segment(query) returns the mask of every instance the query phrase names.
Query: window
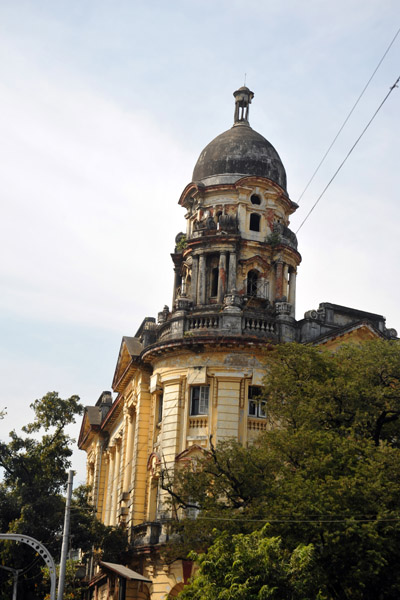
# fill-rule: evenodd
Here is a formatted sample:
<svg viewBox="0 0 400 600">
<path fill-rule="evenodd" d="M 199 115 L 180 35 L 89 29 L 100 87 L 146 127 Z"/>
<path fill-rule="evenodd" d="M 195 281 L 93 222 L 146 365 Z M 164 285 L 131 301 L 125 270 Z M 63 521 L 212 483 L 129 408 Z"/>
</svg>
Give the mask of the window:
<svg viewBox="0 0 400 600">
<path fill-rule="evenodd" d="M 248 389 L 248 412 L 249 416 L 253 417 L 262 418 L 266 418 L 266 402 L 258 399 L 261 393 L 261 387 L 257 386 L 250 385 Z"/>
<path fill-rule="evenodd" d="M 190 414 L 193 416 L 200 415 L 204 415 L 208 414 L 209 394 L 209 386 L 193 386 L 191 389 L 191 395 Z"/>
<path fill-rule="evenodd" d="M 261 204 L 261 200 L 259 196 L 255 194 L 253 194 L 250 199 L 251 203 L 254 205 L 259 205 Z"/>
<path fill-rule="evenodd" d="M 163 410 L 163 393 L 162 391 L 159 395 L 158 393 L 157 402 L 157 422 L 158 424 L 162 422 Z"/>
<path fill-rule="evenodd" d="M 211 272 L 211 295 L 212 297 L 217 296 L 218 290 L 219 269 L 218 267 L 214 267 Z"/>
<path fill-rule="evenodd" d="M 195 519 L 197 518 L 200 511 L 200 508 L 195 502 L 192 498 L 188 499 L 191 506 L 185 508 L 185 514 L 186 518 L 191 519 Z"/>
<path fill-rule="evenodd" d="M 258 276 L 259 274 L 257 270 L 252 270 L 248 271 L 247 278 L 247 296 L 250 296 L 257 297 L 258 285 Z"/>
<path fill-rule="evenodd" d="M 251 231 L 259 232 L 260 230 L 260 219 L 261 219 L 260 215 L 255 213 L 251 213 L 250 216 L 250 225 L 249 227 Z"/>
</svg>

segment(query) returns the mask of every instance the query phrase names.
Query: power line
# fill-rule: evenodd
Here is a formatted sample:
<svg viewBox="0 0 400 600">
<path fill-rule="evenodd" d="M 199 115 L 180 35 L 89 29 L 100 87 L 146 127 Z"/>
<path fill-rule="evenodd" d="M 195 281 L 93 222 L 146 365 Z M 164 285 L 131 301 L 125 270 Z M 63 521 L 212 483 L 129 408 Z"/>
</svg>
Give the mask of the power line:
<svg viewBox="0 0 400 600">
<path fill-rule="evenodd" d="M 398 87 L 398 83 L 400 80 L 400 75 L 395 82 L 390 88 L 389 91 L 361 133 L 333 175 L 315 202 L 298 228 L 295 233 L 297 234 L 310 215 L 321 199 L 330 185 L 336 177 L 339 172 L 363 136 L 390 95 L 394 89 Z"/>
<path fill-rule="evenodd" d="M 400 32 L 400 28 L 399 28 L 379 62 L 350 111 L 340 128 L 338 132 L 329 146 L 308 182 L 297 200 L 297 204 L 299 204 L 302 198 L 305 193 L 324 162 L 326 158 L 348 121 L 355 109 L 368 87 L 383 61 Z"/>
<path fill-rule="evenodd" d="M 208 517 L 197 516 L 196 520 L 220 521 L 241 522 L 268 523 L 339 523 L 358 522 L 356 523 L 373 522 L 396 522 L 400 521 L 400 517 L 384 518 L 374 517 L 376 518 L 355 518 L 351 517 L 345 518 L 320 518 L 316 517 L 312 519 L 273 519 L 269 518 L 257 519 L 253 519 L 225 517 Z"/>
</svg>

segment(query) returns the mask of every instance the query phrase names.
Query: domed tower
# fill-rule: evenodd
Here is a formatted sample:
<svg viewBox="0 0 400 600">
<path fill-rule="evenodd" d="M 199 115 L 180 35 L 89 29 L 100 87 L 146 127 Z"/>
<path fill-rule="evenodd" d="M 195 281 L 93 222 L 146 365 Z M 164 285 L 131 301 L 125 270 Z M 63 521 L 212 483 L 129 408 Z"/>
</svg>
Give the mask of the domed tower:
<svg viewBox="0 0 400 600">
<path fill-rule="evenodd" d="M 233 437 L 246 444 L 267 426 L 262 406 L 251 400 L 257 394 L 265 371 L 266 349 L 270 344 L 294 340 L 296 336 L 295 305 L 296 270 L 301 260 L 295 235 L 289 228 L 289 217 L 297 207 L 287 195 L 285 170 L 278 154 L 272 145 L 249 126 L 249 107 L 254 95 L 246 86 L 234 92 L 235 102 L 234 123 L 232 128 L 215 138 L 201 153 L 193 171 L 193 180 L 184 190 L 178 203 L 186 209 L 186 233 L 177 234 L 175 251 L 172 255 L 175 275 L 174 280 L 172 310 L 166 306 L 158 315 L 158 322 L 146 320 L 137 335 L 142 344 L 139 361 L 150 371 L 150 390 L 158 399 L 153 406 L 154 414 L 160 414 L 160 428 L 156 429 L 153 450 L 166 467 L 173 470 L 180 455 L 186 458 L 200 447 L 207 447 L 211 436 L 215 442 Z M 163 506 L 165 493 L 161 489 L 156 506 Z"/>
<path fill-rule="evenodd" d="M 178 234 L 175 252 L 172 256 L 175 268 L 175 277 L 173 299 L 173 316 L 184 311 L 188 318 L 183 330 L 196 334 L 210 329 L 215 335 L 222 332 L 229 335 L 250 336 L 277 341 L 291 341 L 295 339 L 295 317 L 296 271 L 301 260 L 295 235 L 289 228 L 289 218 L 298 206 L 290 200 L 286 188 L 286 172 L 274 146 L 249 126 L 249 107 L 254 95 L 246 86 L 234 92 L 235 106 L 233 127 L 210 142 L 201 153 L 193 171 L 193 181 L 185 188 L 179 202 L 186 210 L 186 234 Z"/>
<path fill-rule="evenodd" d="M 296 238 L 289 228 L 289 217 L 297 207 L 287 196 L 285 171 L 275 147 L 249 126 L 249 107 L 254 95 L 246 86 L 235 91 L 234 127 L 215 138 L 201 153 L 193 171 L 193 180 L 184 190 L 178 203 L 186 209 L 186 233 L 178 234 L 173 259 L 175 276 L 171 311 L 167 306 L 154 318 L 145 318 L 135 336 L 123 338 L 112 384 L 116 397 L 113 403 L 109 392 L 103 392 L 95 406 L 86 408 L 78 445 L 87 452 L 88 480 L 98 517 L 107 524 L 126 527 L 133 552 L 127 590 L 134 598 L 138 577 L 149 585 L 148 598 L 158 600 L 177 595 L 191 573 L 187 561 L 164 564 L 159 550 L 169 536 L 168 520 L 172 515 L 168 494 L 161 482 L 182 462 L 189 460 L 213 443 L 234 438 L 247 445 L 267 428 L 265 406 L 256 400 L 265 371 L 266 350 L 271 344 L 295 339 L 297 328 L 295 318 L 295 287 L 296 269 L 300 262 Z M 119 565 L 102 563 L 103 576 L 113 584 Z M 97 573 L 92 584 L 100 590 L 103 580 Z"/>
<path fill-rule="evenodd" d="M 103 392 L 95 406 L 86 407 L 78 445 L 87 452 L 87 472 L 97 516 L 108 525 L 126 527 L 132 551 L 129 567 L 103 561 L 90 583 L 98 596 L 119 584 L 124 577 L 126 596 L 159 600 L 176 596 L 191 575 L 191 563 L 178 560 L 170 564 L 164 564 L 160 549 L 169 536 L 168 519 L 173 517 L 169 495 L 162 485 L 178 466 L 202 452 L 209 444 L 233 438 L 244 444 L 250 443 L 268 427 L 265 405 L 257 401 L 271 344 L 295 340 L 334 346 L 345 341 L 397 337 L 394 329 L 387 330 L 382 316 L 328 303 L 321 303 L 318 309 L 307 312 L 303 320 L 295 321 L 295 293 L 296 271 L 301 260 L 295 235 L 289 228 L 289 217 L 297 207 L 287 195 L 285 170 L 273 145 L 249 126 L 249 107 L 254 95 L 247 87 L 235 91 L 234 127 L 215 138 L 201 153 L 193 171 L 193 180 L 184 190 L 179 202 L 186 210 L 186 233 L 178 234 L 172 257 L 175 271 L 172 309 L 165 306 L 156 319 L 146 317 L 134 337 L 123 337 L 112 386 L 117 398 L 112 402 L 111 392 Z"/>
</svg>

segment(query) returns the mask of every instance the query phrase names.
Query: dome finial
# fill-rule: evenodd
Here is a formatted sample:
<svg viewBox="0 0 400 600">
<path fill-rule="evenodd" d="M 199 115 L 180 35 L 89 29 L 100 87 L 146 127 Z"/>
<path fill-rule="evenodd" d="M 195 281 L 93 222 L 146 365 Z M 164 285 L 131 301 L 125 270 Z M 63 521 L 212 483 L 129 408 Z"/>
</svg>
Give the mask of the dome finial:
<svg viewBox="0 0 400 600">
<path fill-rule="evenodd" d="M 235 103 L 234 124 L 249 124 L 248 116 L 249 114 L 249 106 L 255 94 L 249 89 L 245 85 L 234 92 L 233 94 L 235 98 Z"/>
</svg>

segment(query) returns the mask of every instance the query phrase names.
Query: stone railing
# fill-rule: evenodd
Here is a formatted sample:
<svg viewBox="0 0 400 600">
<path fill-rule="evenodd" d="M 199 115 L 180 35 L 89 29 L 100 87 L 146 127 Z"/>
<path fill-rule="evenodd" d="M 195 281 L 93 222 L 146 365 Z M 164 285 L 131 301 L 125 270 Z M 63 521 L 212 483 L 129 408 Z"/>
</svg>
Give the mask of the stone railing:
<svg viewBox="0 0 400 600">
<path fill-rule="evenodd" d="M 244 316 L 243 318 L 242 327 L 243 331 L 255 331 L 264 332 L 268 333 L 275 334 L 276 330 L 276 324 L 274 321 L 263 318 L 252 317 Z"/>
<path fill-rule="evenodd" d="M 213 315 L 194 316 L 190 316 L 186 318 L 186 330 L 191 331 L 201 329 L 218 329 L 220 325 L 220 315 L 213 314 Z"/>
<path fill-rule="evenodd" d="M 162 522 L 148 522 L 132 527 L 132 545 L 135 547 L 139 547 L 153 545 L 157 544 L 159 541 L 161 530 Z"/>
<path fill-rule="evenodd" d="M 192 429 L 199 429 L 206 428 L 208 425 L 208 416 L 206 415 L 200 415 L 196 416 L 191 416 L 189 419 L 189 428 Z"/>
<path fill-rule="evenodd" d="M 249 430 L 260 431 L 266 431 L 267 429 L 267 423 L 265 419 L 255 418 L 248 418 L 247 427 Z"/>
<path fill-rule="evenodd" d="M 262 339 L 275 340 L 278 334 L 278 325 L 273 315 L 263 314 L 263 311 L 259 311 L 257 316 L 257 310 L 243 311 L 234 306 L 226 310 L 214 311 L 210 306 L 210 312 L 205 309 L 194 313 L 187 311 L 176 311 L 168 321 L 158 325 L 156 335 L 156 342 L 164 342 L 200 336 L 211 338 L 218 336 L 235 336 L 248 335 Z"/>
</svg>

